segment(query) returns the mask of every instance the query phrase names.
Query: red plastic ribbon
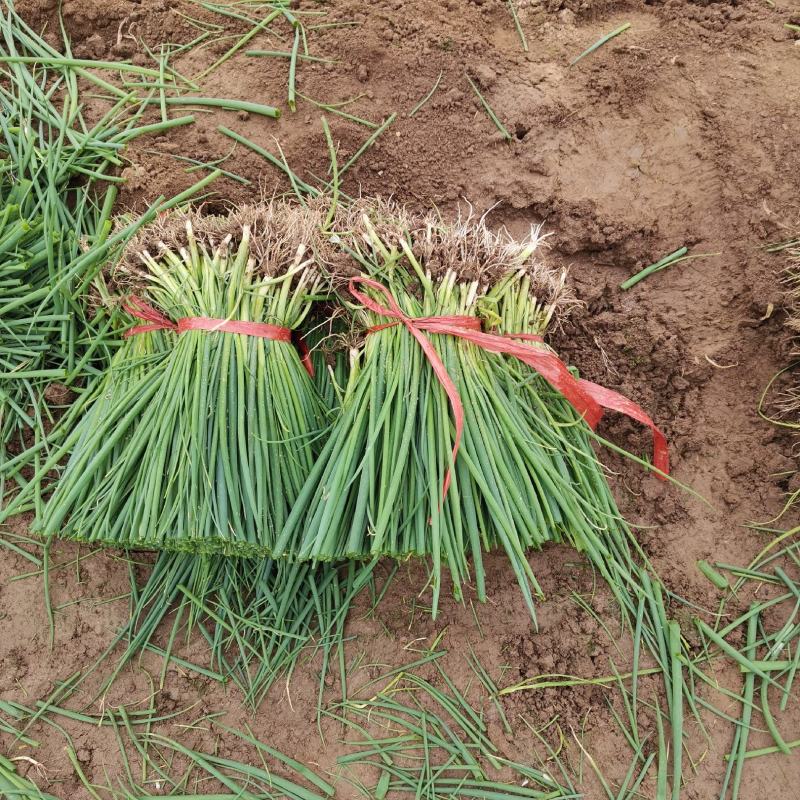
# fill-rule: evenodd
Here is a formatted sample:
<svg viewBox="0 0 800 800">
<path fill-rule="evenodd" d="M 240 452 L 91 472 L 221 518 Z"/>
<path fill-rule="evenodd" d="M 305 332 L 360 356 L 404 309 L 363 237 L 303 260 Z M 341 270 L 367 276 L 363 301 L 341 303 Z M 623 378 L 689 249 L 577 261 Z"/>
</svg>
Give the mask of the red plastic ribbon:
<svg viewBox="0 0 800 800">
<path fill-rule="evenodd" d="M 653 464 L 656 468 L 665 474 L 669 474 L 668 444 L 665 436 L 641 407 L 632 400 L 617 392 L 601 385 L 582 379 L 575 379 L 580 387 L 603 408 L 621 413 L 635 420 L 649 428 L 652 434 L 654 455 Z M 544 343 L 544 339 L 540 336 L 533 334 L 511 334 L 510 338 Z M 657 475 L 658 478 L 664 480 L 663 475 Z"/>
<path fill-rule="evenodd" d="M 369 329 L 370 333 L 400 324 L 404 325 L 421 346 L 449 399 L 453 412 L 456 430 L 452 454 L 453 463 L 457 455 L 463 434 L 464 412 L 459 392 L 431 341 L 426 337 L 424 332 L 451 335 L 470 342 L 487 351 L 513 356 L 535 370 L 568 401 L 594 430 L 601 418 L 605 408 L 621 412 L 649 427 L 653 435 L 654 467 L 664 473 L 668 473 L 668 449 L 665 437 L 641 407 L 618 393 L 588 381 L 576 378 L 553 352 L 513 340 L 523 340 L 542 343 L 542 337 L 530 334 L 493 335 L 480 331 L 480 321 L 475 317 L 451 316 L 412 318 L 405 314 L 387 288 L 378 282 L 364 277 L 351 278 L 348 290 L 361 304 L 378 315 L 395 320 Z M 387 306 L 382 305 L 357 289 L 358 284 L 368 287 L 385 296 Z M 443 485 L 443 497 L 448 493 L 451 477 L 449 469 Z"/>
<path fill-rule="evenodd" d="M 177 325 L 157 310 L 134 295 L 123 301 L 122 306 L 123 310 L 138 319 L 144 320 L 150 324 L 134 326 L 123 334 L 123 338 L 147 332 L 162 330 L 172 330 L 177 332 Z"/>
<path fill-rule="evenodd" d="M 122 307 L 129 314 L 148 323 L 134 327 L 125 332 L 124 337 L 159 330 L 171 330 L 179 334 L 191 330 L 232 333 L 259 337 L 275 341 L 292 342 L 292 329 L 265 323 L 210 318 L 202 316 L 180 318 L 176 324 L 160 312 L 136 296 L 124 300 Z M 301 361 L 312 378 L 314 374 L 308 346 L 298 334 L 297 343 Z"/>
<path fill-rule="evenodd" d="M 231 320 L 203 317 L 186 317 L 178 320 L 177 329 L 178 334 L 191 330 L 198 330 L 239 334 L 258 337 L 276 341 L 291 342 L 291 332 L 289 328 L 263 323 Z"/>
<path fill-rule="evenodd" d="M 314 378 L 314 368 L 309 346 L 303 336 L 298 331 L 291 331 L 291 338 L 298 352 L 301 362 L 306 369 L 310 377 Z"/>
</svg>

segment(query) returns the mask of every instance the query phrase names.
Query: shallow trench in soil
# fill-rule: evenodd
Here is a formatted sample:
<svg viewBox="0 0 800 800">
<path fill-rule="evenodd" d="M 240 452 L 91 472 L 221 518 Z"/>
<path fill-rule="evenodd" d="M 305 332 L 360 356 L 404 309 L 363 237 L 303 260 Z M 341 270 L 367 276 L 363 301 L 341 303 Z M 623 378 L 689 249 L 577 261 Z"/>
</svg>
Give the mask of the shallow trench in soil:
<svg viewBox="0 0 800 800">
<path fill-rule="evenodd" d="M 309 49 L 332 63 L 301 62 L 297 78 L 300 93 L 328 104 L 358 96 L 347 112 L 378 122 L 396 113 L 395 120 L 345 175 L 342 188 L 349 194 L 392 196 L 415 209 L 438 207 L 447 218 L 468 207 L 518 235 L 542 223 L 550 263 L 567 266 L 581 305 L 550 341 L 583 376 L 625 393 L 646 408 L 669 437 L 674 477 L 708 502 L 672 483 L 660 482 L 609 451 L 603 454 L 618 503 L 666 586 L 701 608 L 715 608 L 719 595 L 695 567 L 699 558 L 745 565 L 764 544 L 764 534 L 745 525 L 773 518 L 794 486 L 793 436 L 758 415 L 760 395 L 771 378 L 791 360 L 779 256 L 765 251 L 768 243 L 796 236 L 800 225 L 800 122 L 800 50 L 788 5 L 766 3 L 519 0 L 517 12 L 529 46 L 524 52 L 505 1 L 375 2 L 305 0 L 298 8 L 326 11 L 326 20 L 358 23 L 309 31 Z M 539 604 L 539 631 L 534 631 L 506 559 L 500 553 L 487 558 L 488 603 L 459 605 L 445 594 L 437 620 L 424 613 L 423 570 L 406 563 L 374 614 L 361 597 L 348 622 L 347 663 L 360 659 L 363 680 L 410 661 L 440 634 L 448 674 L 462 687 L 473 677 L 465 658 L 471 647 L 502 686 L 543 673 L 608 676 L 610 658 L 622 671 L 631 647 L 609 593 L 575 552 L 551 546 L 528 558 L 547 598 Z M 59 543 L 53 553 L 52 600 L 59 609 L 54 649 L 50 649 L 39 577 L 12 580 L 30 566 L 11 552 L 0 559 L 0 695 L 26 703 L 49 696 L 55 682 L 92 663 L 127 616 L 128 567 L 113 554 Z M 287 61 L 238 54 L 202 81 L 203 93 L 282 105 L 280 121 L 225 112 L 199 113 L 196 124 L 129 146 L 119 207 L 140 211 L 161 194 L 172 195 L 196 181 L 176 155 L 208 161 L 230 154 L 232 142 L 216 130 L 222 123 L 275 153 L 278 144 L 300 176 L 325 175 L 329 160 L 318 107 L 301 98 L 295 114 L 286 109 Z M 313 658 L 273 691 L 252 716 L 235 692 L 173 664 L 154 705 L 164 713 L 190 706 L 188 720 L 221 710 L 230 725 L 249 725 L 259 739 L 324 773 L 344 751 L 336 725 L 326 724 L 320 741 L 315 715 L 320 664 Z M 508 737 L 493 706 L 486 709 L 490 733 L 508 755 L 530 760 L 537 744 L 520 719 L 539 729 L 557 717 L 568 763 L 583 764 L 585 797 L 603 797 L 572 732 L 615 786 L 630 764 L 630 751 L 608 712 L 615 694 L 601 685 L 518 692 L 500 700 L 518 732 Z M 186 42 L 194 35 L 185 15 L 209 14 L 189 0 L 63 0 L 63 12 L 76 57 L 145 59 L 140 43 Z M 718 798 L 733 726 L 708 716 L 708 738 L 698 730 L 688 734 L 684 799 Z M 241 146 L 223 165 L 251 183 L 222 179 L 215 184 L 219 202 L 242 203 L 290 189 L 284 175 Z M 792 797 L 800 779 L 800 757 L 754 759 L 746 764 L 740 797 Z M 54 730 L 37 724 L 35 757 L 47 770 L 40 786 L 60 798 L 86 798 Z M 68 723 L 85 775 L 99 783 L 121 771 L 116 743 L 104 730 Z M 160 660 L 149 656 L 127 669 L 104 702 L 147 702 L 150 690 L 145 670 L 158 675 Z M 639 269 L 684 245 L 708 257 L 682 262 L 623 293 L 618 284 Z M 621 418 L 609 417 L 600 432 L 642 456 L 649 448 L 647 435 Z M 357 123 L 328 114 L 334 140 L 344 157 L 356 152 L 369 132 Z M 57 32 L 55 2 L 32 0 L 19 6 L 32 26 Z M 198 72 L 225 50 L 221 46 L 191 53 L 176 63 L 189 75 Z M 218 734 L 204 725 L 180 731 L 183 742 L 198 749 L 216 747 Z M 499 134 L 466 81 L 468 72 L 512 136 L 508 142 Z M 628 21 L 632 27 L 571 68 L 568 62 L 598 38 Z M 800 708 L 795 696 L 782 718 L 787 740 L 800 738 Z M 253 48 L 285 48 L 265 35 L 252 41 Z M 738 689 L 736 672 L 720 668 L 719 679 Z M 439 79 L 437 90 L 413 117 L 408 114 Z M 358 796 L 353 787 L 341 782 L 336 797 Z M 575 603 L 575 593 L 587 598 L 595 617 Z M 335 678 L 325 688 L 329 699 L 342 693 Z M 653 733 L 654 719 L 644 714 L 641 731 Z M 754 733 L 752 746 L 771 741 Z"/>
</svg>

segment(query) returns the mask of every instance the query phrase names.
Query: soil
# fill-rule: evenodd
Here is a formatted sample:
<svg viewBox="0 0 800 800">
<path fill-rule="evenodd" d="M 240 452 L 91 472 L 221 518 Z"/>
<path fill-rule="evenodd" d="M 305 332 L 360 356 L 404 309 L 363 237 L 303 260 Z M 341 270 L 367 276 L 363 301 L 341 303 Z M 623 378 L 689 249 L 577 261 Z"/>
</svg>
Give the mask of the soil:
<svg viewBox="0 0 800 800">
<path fill-rule="evenodd" d="M 466 205 L 517 234 L 543 223 L 552 262 L 566 265 L 583 306 L 551 341 L 588 378 L 622 391 L 646 408 L 668 435 L 675 478 L 705 498 L 652 478 L 611 452 L 604 455 L 619 504 L 667 587 L 703 608 L 715 608 L 719 594 L 695 567 L 699 558 L 746 565 L 764 543 L 764 535 L 745 524 L 772 519 L 796 485 L 792 435 L 758 416 L 759 397 L 769 381 L 790 360 L 778 256 L 766 252 L 768 243 L 796 236 L 800 225 L 800 35 L 784 23 L 800 23 L 797 7 L 771 2 L 518 0 L 516 5 L 530 50 L 524 52 L 506 2 L 499 0 L 376 0 L 304 0 L 298 6 L 353 25 L 309 30 L 309 51 L 335 63 L 300 62 L 297 80 L 300 93 L 328 104 L 359 96 L 346 111 L 378 122 L 396 112 L 395 121 L 345 174 L 342 189 L 350 195 L 391 195 L 417 209 L 436 205 L 448 216 Z M 551 547 L 529 557 L 546 595 L 535 633 L 503 556 L 487 558 L 489 603 L 466 608 L 446 599 L 435 623 L 419 607 L 420 570 L 405 564 L 374 616 L 362 598 L 348 625 L 348 660 L 364 652 L 363 664 L 405 664 L 441 633 L 448 673 L 463 687 L 472 675 L 464 657 L 471 645 L 500 686 L 542 673 L 608 675 L 610 657 L 622 670 L 629 648 L 606 590 L 573 552 Z M 216 130 L 224 124 L 278 155 L 278 144 L 294 170 L 308 181 L 326 174 L 329 161 L 318 108 L 301 98 L 295 114 L 285 108 L 288 60 L 238 54 L 201 81 L 203 93 L 272 103 L 285 109 L 281 120 L 225 112 L 199 113 L 196 124 L 130 146 L 120 205 L 139 211 L 160 194 L 173 195 L 197 179 L 175 155 L 209 161 L 230 154 L 223 167 L 252 182 L 218 181 L 218 197 L 235 203 L 291 189 L 284 175 Z M 94 661 L 127 614 L 128 567 L 114 555 L 57 544 L 51 592 L 58 610 L 55 646 L 50 650 L 39 578 L 12 580 L 31 565 L 10 551 L 0 561 L 0 685 L 3 695 L 26 703 L 49 695 L 57 682 Z M 162 712 L 195 704 L 188 717 L 224 710 L 228 724 L 250 723 L 257 737 L 301 761 L 334 770 L 340 730 L 330 727 L 323 745 L 314 722 L 319 664 L 314 661 L 299 667 L 288 686 L 276 686 L 252 719 L 235 694 L 186 670 L 171 667 L 155 703 Z M 585 797 L 603 797 L 573 732 L 614 786 L 622 780 L 632 757 L 608 711 L 609 690 L 587 686 L 508 694 L 503 707 L 520 734 L 506 738 L 495 718 L 490 724 L 504 751 L 532 760 L 535 746 L 519 717 L 538 728 L 557 717 L 568 762 L 583 765 Z M 188 42 L 198 34 L 184 15 L 221 21 L 190 0 L 62 0 L 75 56 L 148 62 L 141 43 Z M 708 716 L 708 739 L 699 732 L 687 739 L 686 800 L 717 798 L 733 731 L 729 723 Z M 747 761 L 740 797 L 792 797 L 800 780 L 800 758 L 778 756 Z M 62 737 L 39 724 L 31 730 L 42 745 L 31 753 L 47 770 L 41 787 L 62 798 L 88 798 L 64 753 Z M 97 783 L 122 772 L 115 743 L 105 730 L 69 723 L 84 773 Z M 157 675 L 161 662 L 149 656 L 126 672 L 105 702 L 147 700 L 150 690 L 143 668 Z M 622 293 L 620 281 L 683 245 L 706 257 L 679 263 Z M 327 112 L 341 163 L 357 151 L 370 131 Z M 632 424 L 617 418 L 606 421 L 601 433 L 636 452 L 648 453 L 648 437 Z M 30 0 L 19 5 L 34 28 L 57 32 L 56 0 Z M 196 74 L 226 50 L 223 43 L 191 52 L 174 63 L 186 74 Z M 214 748 L 218 736 L 207 723 L 190 730 L 167 729 L 189 745 Z M 796 696 L 780 720 L 786 740 L 800 738 L 800 711 Z M 468 73 L 512 136 L 508 142 L 493 125 L 466 80 Z M 568 62 L 603 35 L 629 21 L 632 27 L 571 67 Z M 292 45 L 285 26 L 283 41 L 260 34 L 247 47 L 286 50 Z M 609 630 L 571 600 L 574 591 L 586 597 Z M 442 75 L 436 92 L 412 118 L 409 113 Z M 343 781 L 336 797 L 359 796 Z M 372 673 L 356 669 L 354 686 Z M 738 705 L 729 701 L 725 712 L 738 717 Z"/>
</svg>

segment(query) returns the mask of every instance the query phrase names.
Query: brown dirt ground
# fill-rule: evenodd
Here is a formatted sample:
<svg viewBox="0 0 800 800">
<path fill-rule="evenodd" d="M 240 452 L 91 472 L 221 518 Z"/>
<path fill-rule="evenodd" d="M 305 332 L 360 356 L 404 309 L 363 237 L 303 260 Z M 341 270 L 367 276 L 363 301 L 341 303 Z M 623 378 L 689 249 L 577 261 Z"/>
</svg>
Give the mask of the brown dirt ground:
<svg viewBox="0 0 800 800">
<path fill-rule="evenodd" d="M 397 120 L 345 176 L 343 189 L 350 193 L 393 195 L 416 208 L 436 204 L 449 215 L 463 198 L 514 232 L 544 221 L 553 261 L 570 265 L 572 279 L 585 307 L 556 339 L 556 347 L 589 378 L 619 389 L 645 406 L 669 435 L 675 476 L 709 499 L 710 506 L 608 454 L 618 500 L 667 585 L 701 607 L 714 608 L 718 595 L 694 567 L 699 557 L 746 564 L 763 543 L 763 535 L 742 525 L 772 517 L 781 507 L 795 467 L 790 436 L 758 417 L 760 391 L 788 358 L 777 257 L 764 252 L 765 244 L 797 233 L 800 222 L 799 42 L 783 23 L 800 21 L 787 3 L 581 0 L 518 0 L 519 13 L 531 50 L 523 52 L 505 2 L 498 0 L 376 0 L 304 0 L 299 7 L 327 11 L 329 20 L 356 21 L 359 25 L 309 31 L 311 53 L 337 59 L 336 64 L 301 63 L 297 79 L 301 93 L 330 103 L 361 94 L 348 111 L 378 121 L 396 111 Z M 626 664 L 603 629 L 569 599 L 572 591 L 592 595 L 592 576 L 569 551 L 552 548 L 529 558 L 548 598 L 540 607 L 541 631 L 534 633 L 502 556 L 487 559 L 491 602 L 473 612 L 447 601 L 437 622 L 414 610 L 420 575 L 405 567 L 374 618 L 364 618 L 365 600 L 351 617 L 349 659 L 364 651 L 366 663 L 402 664 L 415 657 L 407 649 L 444 631 L 448 671 L 463 686 L 470 674 L 462 656 L 470 643 L 502 684 L 544 672 L 608 675 L 609 657 Z M 127 601 L 103 602 L 127 591 L 127 566 L 110 553 L 75 560 L 89 551 L 60 544 L 55 558 L 70 563 L 53 577 L 54 604 L 76 601 L 59 611 L 55 650 L 49 651 L 40 585 L 35 578 L 11 582 L 28 565 L 11 553 L 0 559 L 0 685 L 3 695 L 27 701 L 48 696 L 54 682 L 96 658 L 127 613 Z M 215 131 L 221 122 L 277 153 L 276 139 L 300 176 L 323 175 L 329 162 L 317 108 L 304 101 L 279 121 L 226 113 L 199 114 L 197 124 L 131 147 L 121 204 L 134 208 L 193 183 L 174 153 L 208 160 L 230 153 L 232 142 Z M 155 48 L 162 41 L 186 42 L 196 34 L 180 13 L 211 17 L 189 0 L 63 0 L 63 10 L 76 56 L 144 60 L 136 36 Z M 586 687 L 515 694 L 504 700 L 508 717 L 541 726 L 556 716 L 567 738 L 565 756 L 576 765 L 580 755 L 569 731 L 585 724 L 585 746 L 612 782 L 622 779 L 631 757 L 606 708 L 606 689 Z M 341 749 L 332 730 L 322 746 L 313 723 L 318 664 L 300 667 L 288 688 L 276 687 L 251 722 L 258 737 L 298 759 L 330 768 Z M 203 81 L 203 92 L 285 105 L 287 61 L 238 55 Z M 696 769 L 686 769 L 685 799 L 717 798 L 732 726 L 708 717 L 710 741 L 697 734 L 686 741 Z M 198 702 L 190 717 L 225 709 L 233 725 L 247 720 L 235 694 L 184 671 L 172 669 L 156 703 L 162 711 Z M 740 797 L 793 797 L 800 778 L 800 757 L 749 760 Z M 285 179 L 257 156 L 238 147 L 224 165 L 254 183 L 219 182 L 220 195 L 236 202 L 289 188 Z M 35 757 L 47 767 L 46 788 L 61 798 L 86 798 L 64 755 L 62 738 L 38 727 Z M 121 773 L 114 742 L 101 730 L 70 725 L 90 779 Z M 623 294 L 617 284 L 632 272 L 683 245 L 714 257 L 685 262 Z M 342 159 L 355 152 L 368 133 L 355 124 L 328 114 Z M 610 420 L 603 431 L 618 443 L 646 453 L 647 437 L 624 421 Z M 464 74 L 470 72 L 514 138 L 503 142 L 470 90 Z M 147 679 L 134 665 L 106 702 L 148 696 Z M 55 31 L 55 0 L 30 0 L 22 6 L 31 21 Z M 632 28 L 571 69 L 569 59 L 625 21 Z M 523 733 L 506 740 L 495 719 L 492 732 L 507 751 L 531 759 L 533 744 Z M 593 602 L 627 653 L 608 594 L 598 585 Z M 177 66 L 191 75 L 222 52 L 222 45 L 186 56 Z M 787 739 L 800 737 L 797 697 L 781 720 Z M 204 729 L 178 732 L 187 744 L 213 746 L 217 735 Z M 429 103 L 412 119 L 407 115 L 442 72 L 441 84 Z M 250 46 L 285 50 L 288 44 L 262 35 Z M 601 797 L 598 787 L 587 778 L 587 798 Z"/>
</svg>

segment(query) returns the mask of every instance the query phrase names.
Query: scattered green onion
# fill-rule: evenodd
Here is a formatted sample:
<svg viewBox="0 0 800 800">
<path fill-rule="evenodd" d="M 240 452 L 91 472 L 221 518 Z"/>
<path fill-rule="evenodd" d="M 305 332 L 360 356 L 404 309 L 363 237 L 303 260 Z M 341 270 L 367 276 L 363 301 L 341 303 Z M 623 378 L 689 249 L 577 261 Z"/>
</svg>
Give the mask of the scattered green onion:
<svg viewBox="0 0 800 800">
<path fill-rule="evenodd" d="M 585 57 L 591 54 L 612 39 L 626 31 L 631 27 L 631 23 L 625 23 L 620 27 L 605 35 L 575 58 L 570 61 L 570 66 L 573 66 Z"/>
</svg>

